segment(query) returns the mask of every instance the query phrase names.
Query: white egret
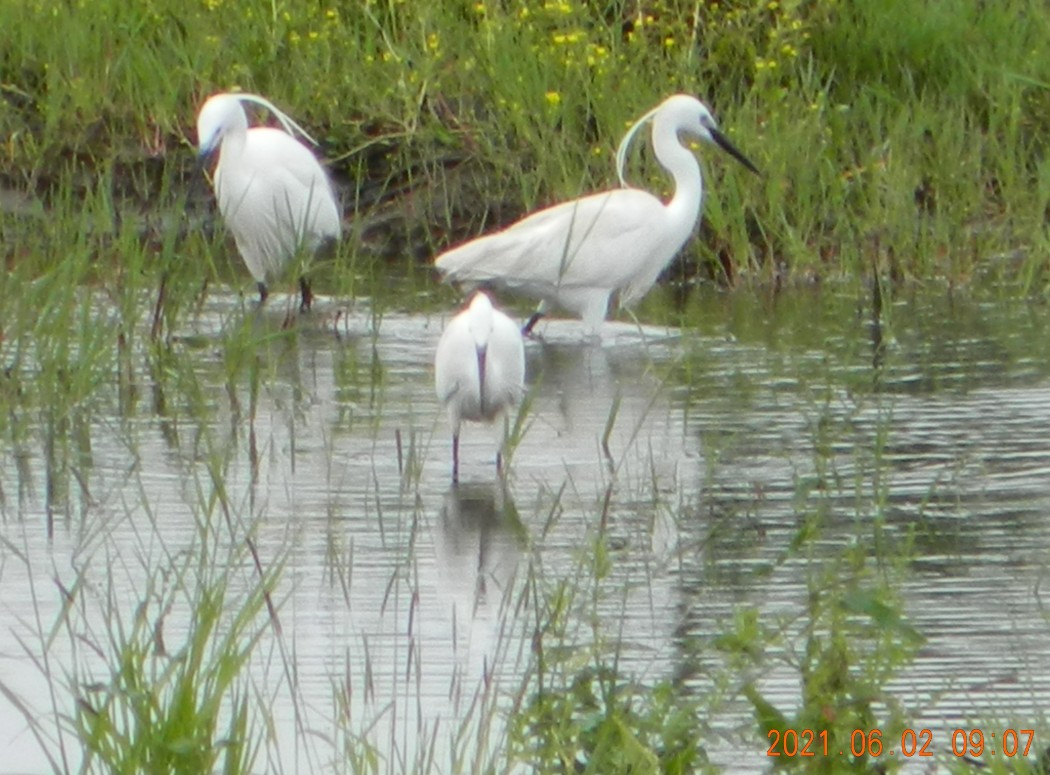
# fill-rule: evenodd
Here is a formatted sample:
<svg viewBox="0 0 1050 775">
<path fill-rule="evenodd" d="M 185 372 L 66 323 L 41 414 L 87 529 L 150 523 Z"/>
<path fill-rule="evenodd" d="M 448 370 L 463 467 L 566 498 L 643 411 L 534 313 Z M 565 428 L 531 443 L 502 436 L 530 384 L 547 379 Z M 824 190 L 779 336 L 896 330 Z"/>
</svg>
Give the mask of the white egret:
<svg viewBox="0 0 1050 775">
<path fill-rule="evenodd" d="M 253 94 L 224 93 L 211 96 L 201 108 L 197 120 L 199 151 L 202 163 L 218 150 L 219 158 L 214 175 L 214 186 L 220 212 L 234 237 L 240 254 L 256 282 L 262 304 L 268 296 L 267 280 L 279 274 L 286 264 L 302 253 L 312 253 L 339 240 L 341 236 L 340 213 L 330 181 L 314 154 L 293 136 L 296 131 L 313 144 L 317 144 L 302 128 L 266 99 Z M 286 131 L 270 127 L 249 127 L 243 102 L 259 103 L 277 116 Z M 313 299 L 306 277 L 300 277 L 301 310 L 308 309 Z"/>
<path fill-rule="evenodd" d="M 453 318 L 442 333 L 435 356 L 435 380 L 437 397 L 446 408 L 453 435 L 453 482 L 458 482 L 460 425 L 463 420 L 490 422 L 502 416 L 518 403 L 524 391 L 525 360 L 523 339 L 518 326 L 504 313 L 494 308 L 489 297 L 483 292 L 476 292 L 467 308 Z M 500 450 L 497 454 L 497 470 L 501 470 L 503 445 L 506 437 L 505 426 L 501 433 Z"/>
<path fill-rule="evenodd" d="M 527 333 L 549 303 L 579 315 L 591 331 L 597 330 L 607 314 L 610 297 L 617 292 L 621 306 L 628 306 L 642 298 L 693 231 L 701 209 L 703 190 L 700 168 L 695 156 L 680 142 L 680 132 L 720 146 L 754 173 L 759 171 L 720 131 L 707 106 L 689 95 L 673 95 L 638 120 L 628 131 L 617 150 L 618 176 L 625 187 L 623 170 L 630 141 L 645 122 L 652 120 L 652 140 L 656 158 L 674 180 L 675 194 L 666 204 L 648 192 L 628 187 L 594 194 L 539 211 L 501 231 L 481 237 L 445 252 L 434 261 L 447 280 L 476 284 L 489 284 L 541 300 L 539 309 L 524 328 Z"/>
</svg>

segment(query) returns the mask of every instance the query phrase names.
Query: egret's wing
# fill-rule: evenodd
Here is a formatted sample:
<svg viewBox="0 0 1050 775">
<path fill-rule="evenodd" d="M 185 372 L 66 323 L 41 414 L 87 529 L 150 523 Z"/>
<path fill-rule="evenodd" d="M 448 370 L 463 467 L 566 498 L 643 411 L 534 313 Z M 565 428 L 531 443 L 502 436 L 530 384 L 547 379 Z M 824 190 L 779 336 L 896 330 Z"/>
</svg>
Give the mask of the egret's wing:
<svg viewBox="0 0 1050 775">
<path fill-rule="evenodd" d="M 221 168 L 216 177 L 216 190 L 219 207 L 228 230 L 233 234 L 242 257 L 256 281 L 263 282 L 280 271 L 291 252 L 285 247 L 288 240 L 281 222 L 274 214 L 273 199 L 251 180 L 236 174 L 222 174 Z"/>
<path fill-rule="evenodd" d="M 495 401 L 498 405 L 516 405 L 521 399 L 524 388 L 525 368 L 525 360 L 524 343 L 519 326 L 502 312 L 497 311 L 493 319 L 493 326 L 490 336 L 488 369 L 495 367 L 498 371 L 493 382 L 499 386 L 500 392 Z"/>
<path fill-rule="evenodd" d="M 466 381 L 465 371 L 474 353 L 469 332 L 465 318 L 456 315 L 447 325 L 439 341 L 435 355 L 435 390 L 438 400 L 446 406 L 450 403 Z"/>
<path fill-rule="evenodd" d="M 288 134 L 272 128 L 257 128 L 249 131 L 249 142 L 243 158 L 244 166 L 254 170 L 252 187 L 261 195 L 254 205 L 264 207 L 286 219 L 286 225 L 294 228 L 308 244 L 313 244 L 327 238 L 339 239 L 341 235 L 341 219 L 331 183 L 322 166 L 312 152 Z"/>
<path fill-rule="evenodd" d="M 489 281 L 514 289 L 531 290 L 538 295 L 567 287 L 602 288 L 614 289 L 628 282 L 649 254 L 649 244 L 659 238 L 665 209 L 658 199 L 639 189 L 623 189 L 593 195 L 545 209 L 500 232 L 482 237 L 445 253 L 434 263 L 449 279 L 478 282 Z"/>
</svg>

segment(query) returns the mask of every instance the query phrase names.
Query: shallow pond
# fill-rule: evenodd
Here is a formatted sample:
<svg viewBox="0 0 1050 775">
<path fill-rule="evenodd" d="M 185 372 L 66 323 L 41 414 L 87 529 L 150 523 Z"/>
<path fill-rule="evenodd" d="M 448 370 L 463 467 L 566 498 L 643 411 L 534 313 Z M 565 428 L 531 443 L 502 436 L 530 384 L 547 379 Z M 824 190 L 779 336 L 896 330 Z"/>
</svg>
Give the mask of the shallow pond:
<svg viewBox="0 0 1050 775">
<path fill-rule="evenodd" d="M 58 469 L 43 429 L 31 427 L 2 450 L 0 551 L 0 759 L 22 772 L 46 771 L 63 746 L 74 770 L 80 747 L 57 716 L 108 680 L 105 654 L 113 630 L 158 613 L 168 568 L 204 549 L 241 564 L 228 578 L 232 597 L 255 584 L 256 569 L 241 548 L 250 535 L 264 569 L 284 562 L 272 591 L 279 629 L 261 617 L 249 672 L 252 696 L 273 726 L 258 769 L 351 771 L 343 750 L 365 741 L 379 753 L 382 771 L 474 772 L 500 747 L 503 711 L 518 701 L 522 678 L 534 666 L 542 593 L 564 583 L 573 593 L 564 646 L 615 645 L 621 673 L 644 683 L 667 681 L 711 708 L 704 747 L 712 762 L 735 772 L 766 769 L 768 745 L 740 688 L 748 682 L 788 715 L 800 704 L 799 654 L 805 647 L 814 577 L 858 546 L 900 591 L 904 621 L 924 638 L 913 660 L 890 679 L 876 705 L 902 707 L 913 728 L 929 728 L 939 762 L 950 762 L 952 729 L 1035 728 L 1033 756 L 1045 749 L 1050 678 L 1050 629 L 1040 595 L 1050 542 L 1050 312 L 1018 300 L 960 301 L 941 294 L 886 305 L 879 325 L 862 299 L 814 291 L 769 300 L 711 294 L 697 303 L 685 330 L 610 324 L 601 343 L 585 340 L 573 322 L 551 321 L 528 347 L 530 397 L 505 486 L 496 481 L 492 432 L 472 425 L 463 432 L 461 487 L 450 487 L 450 437 L 433 393 L 431 359 L 445 316 L 392 313 L 373 318 L 365 301 L 345 311 L 332 302 L 284 333 L 280 298 L 262 312 L 215 293 L 174 339 L 174 354 L 163 375 L 136 368 L 132 384 L 99 387 L 85 419 L 71 426 Z M 726 687 L 725 655 L 715 645 L 746 609 L 772 632 L 757 670 L 743 671 Z M 158 662 L 177 650 L 191 614 L 176 604 L 167 613 Z M 200 523 L 219 499 L 225 515 L 203 534 Z M 77 616 L 62 615 L 66 593 L 77 595 Z M 40 721 L 34 735 L 24 710 Z"/>
</svg>

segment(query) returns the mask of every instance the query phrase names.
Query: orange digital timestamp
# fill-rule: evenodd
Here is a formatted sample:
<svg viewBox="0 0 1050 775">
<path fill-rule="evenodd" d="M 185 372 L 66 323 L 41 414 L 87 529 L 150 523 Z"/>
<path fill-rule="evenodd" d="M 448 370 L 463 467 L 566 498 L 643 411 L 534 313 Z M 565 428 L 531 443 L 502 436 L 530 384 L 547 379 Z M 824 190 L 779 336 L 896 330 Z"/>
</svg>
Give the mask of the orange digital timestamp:
<svg viewBox="0 0 1050 775">
<path fill-rule="evenodd" d="M 889 747 L 884 743 L 882 730 L 875 728 L 870 730 L 854 729 L 850 735 L 849 744 L 836 751 L 831 744 L 828 731 L 807 729 L 797 730 L 788 728 L 783 730 L 774 729 L 769 731 L 767 737 L 771 742 L 766 754 L 770 757 L 810 757 L 829 754 L 850 755 L 854 757 L 892 755 L 899 753 L 906 757 L 933 757 L 933 733 L 928 729 L 904 729 L 901 733 L 898 747 Z M 1034 739 L 1034 729 L 1008 729 L 988 733 L 988 744 L 983 730 L 954 729 L 951 734 L 951 752 L 958 757 L 1002 754 L 1008 757 L 1029 755 Z"/>
</svg>

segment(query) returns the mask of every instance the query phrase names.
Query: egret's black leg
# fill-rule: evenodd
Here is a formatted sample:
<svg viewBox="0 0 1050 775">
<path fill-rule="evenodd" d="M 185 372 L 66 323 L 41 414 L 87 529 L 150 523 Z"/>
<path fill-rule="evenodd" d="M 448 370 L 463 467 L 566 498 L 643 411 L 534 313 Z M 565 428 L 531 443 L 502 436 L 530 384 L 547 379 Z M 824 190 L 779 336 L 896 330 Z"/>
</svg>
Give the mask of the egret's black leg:
<svg viewBox="0 0 1050 775">
<path fill-rule="evenodd" d="M 453 484 L 458 483 L 459 455 L 459 434 L 453 434 L 453 445 L 452 449 L 453 463 L 452 480 Z"/>
<path fill-rule="evenodd" d="M 542 310 L 537 310 L 530 316 L 523 327 L 521 332 L 523 336 L 530 336 L 534 327 L 545 314 Z"/>
<path fill-rule="evenodd" d="M 311 309 L 312 303 L 314 297 L 310 285 L 305 276 L 300 276 L 300 289 L 301 297 L 300 312 L 306 312 Z"/>
<path fill-rule="evenodd" d="M 260 306 L 264 304 L 268 298 L 269 292 L 267 287 L 265 283 L 260 281 L 261 282 L 257 282 L 257 287 L 259 295 L 259 302 Z"/>
</svg>

